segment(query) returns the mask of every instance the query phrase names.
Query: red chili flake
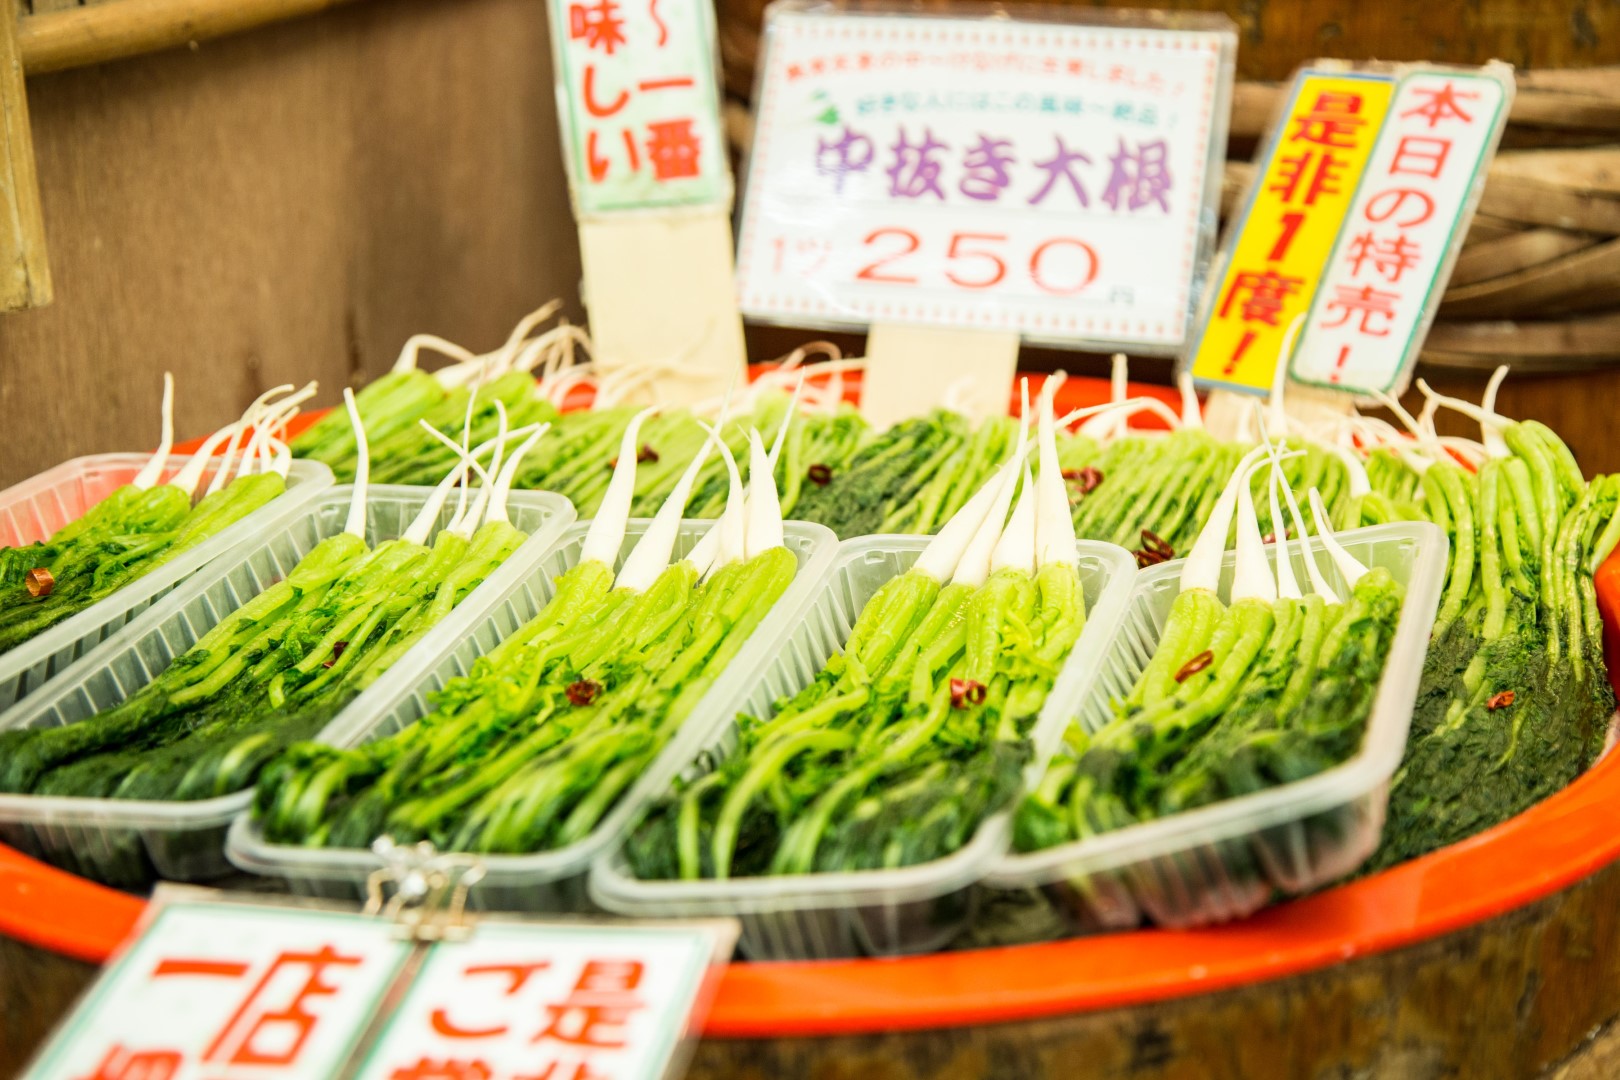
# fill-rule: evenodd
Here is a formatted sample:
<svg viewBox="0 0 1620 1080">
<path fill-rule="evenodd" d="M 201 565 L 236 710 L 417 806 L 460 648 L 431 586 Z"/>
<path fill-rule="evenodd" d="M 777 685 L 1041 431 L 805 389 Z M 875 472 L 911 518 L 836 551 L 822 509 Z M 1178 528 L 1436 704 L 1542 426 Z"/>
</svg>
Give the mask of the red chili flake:
<svg viewBox="0 0 1620 1080">
<path fill-rule="evenodd" d="M 1505 690 L 1494 695 L 1487 701 L 1487 710 L 1492 711 L 1513 705 L 1516 697 L 1515 691 Z"/>
<path fill-rule="evenodd" d="M 950 680 L 950 690 L 952 707 L 958 709 L 980 704 L 985 700 L 987 692 L 985 685 L 974 680 L 969 680 L 954 678 Z"/>
<path fill-rule="evenodd" d="M 1141 537 L 1143 549 L 1156 555 L 1162 556 L 1162 560 L 1166 561 L 1175 557 L 1175 550 L 1166 541 L 1150 530 L 1144 528 L 1141 532 Z"/>
<path fill-rule="evenodd" d="M 1170 556 L 1158 551 L 1145 549 L 1133 552 L 1138 566 L 1143 569 L 1169 561 Z"/>
<path fill-rule="evenodd" d="M 29 570 L 25 576 L 26 587 L 31 596 L 36 597 L 48 596 L 54 588 L 55 580 L 53 574 L 46 568 L 39 567 Z"/>
<path fill-rule="evenodd" d="M 1081 494 L 1089 494 L 1104 481 L 1104 473 L 1092 466 L 1087 466 L 1077 470 L 1064 470 L 1061 475 L 1065 479 L 1078 484 Z"/>
<path fill-rule="evenodd" d="M 659 454 L 649 445 L 643 444 L 638 451 L 637 458 L 637 463 L 648 462 L 656 463 L 659 459 Z"/>
<path fill-rule="evenodd" d="M 1209 667 L 1214 659 L 1212 651 L 1205 650 L 1192 658 L 1175 673 L 1175 680 L 1179 683 Z"/>
<path fill-rule="evenodd" d="M 331 668 L 340 659 L 348 644 L 346 641 L 339 641 L 334 644 L 331 657 L 322 663 L 324 668 Z"/>
<path fill-rule="evenodd" d="M 818 463 L 809 466 L 807 472 L 807 479 L 819 486 L 825 486 L 831 482 L 833 475 L 831 468 L 827 465 Z"/>
<path fill-rule="evenodd" d="M 570 703 L 576 706 L 585 706 L 591 704 L 603 689 L 600 683 L 587 679 L 582 679 L 567 685 L 566 692 Z"/>
</svg>

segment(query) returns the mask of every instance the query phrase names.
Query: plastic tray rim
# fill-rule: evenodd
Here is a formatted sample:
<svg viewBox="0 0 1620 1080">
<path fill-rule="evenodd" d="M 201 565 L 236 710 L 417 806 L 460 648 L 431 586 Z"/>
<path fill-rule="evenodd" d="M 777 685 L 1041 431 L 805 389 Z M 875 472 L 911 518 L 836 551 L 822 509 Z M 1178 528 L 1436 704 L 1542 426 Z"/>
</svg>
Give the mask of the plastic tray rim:
<svg viewBox="0 0 1620 1080">
<path fill-rule="evenodd" d="M 1013 811 L 1028 784 L 1044 770 L 1074 712 L 1101 674 L 1100 660 L 1086 657 L 1086 649 L 1101 657 L 1100 643 L 1109 641 L 1127 610 L 1137 573 L 1134 557 L 1124 549 L 1101 541 L 1076 540 L 1076 561 L 1091 556 L 1101 563 L 1107 576 L 1096 602 L 1089 608 L 1085 625 L 1029 736 L 1035 750 L 1024 770 L 1024 780 L 1011 806 L 985 818 L 967 844 L 943 858 L 895 869 L 742 877 L 722 880 L 644 881 L 627 873 L 621 845 L 592 868 L 589 894 L 598 905 L 622 915 L 643 916 L 660 910 L 702 915 L 757 914 L 860 906 L 869 903 L 897 904 L 936 899 L 976 883 L 1010 843 Z M 844 543 L 823 587 L 833 588 L 843 567 L 875 551 L 921 551 L 931 538 L 905 534 L 875 534 Z M 701 746 L 709 746 L 732 722 L 746 695 L 740 693 L 711 720 Z M 814 597 L 795 613 L 794 626 L 810 616 Z"/>
<path fill-rule="evenodd" d="M 747 679 L 746 662 L 763 650 L 779 648 L 783 619 L 772 624 L 768 614 L 704 697 L 695 704 L 686 721 L 611 810 L 588 835 L 565 847 L 533 854 L 479 854 L 484 870 L 480 885 L 494 889 L 557 883 L 587 872 L 594 861 L 621 839 L 619 833 L 651 794 L 668 784 L 694 753 L 691 721 L 707 708 L 710 698 Z M 232 822 L 227 836 L 226 856 L 237 868 L 260 875 L 358 884 L 383 862 L 368 850 L 356 848 L 318 848 L 268 842 L 251 814 L 243 812 Z M 804 593 L 816 587 L 828 574 L 841 546 L 834 533 L 822 524 L 789 520 L 783 523 L 786 534 L 810 541 L 814 547 L 772 611 L 788 600 L 801 605 Z M 379 700 L 363 718 L 357 710 L 337 716 L 317 738 L 342 735 L 336 745 L 351 746 L 361 743 L 386 716 L 417 689 L 419 679 L 398 685 L 387 701 Z M 590 521 L 579 521 L 562 531 L 552 551 L 586 532 Z M 518 578 L 486 606 L 488 615 L 524 583 Z M 454 642 L 437 652 L 422 668 L 428 672 L 443 663 L 454 649 Z M 683 527 L 711 528 L 712 520 L 684 519 Z M 630 519 L 631 527 L 645 527 L 651 519 Z"/>
<path fill-rule="evenodd" d="M 190 832 L 224 827 L 249 807 L 254 791 L 250 788 L 209 799 L 188 801 L 134 800 L 0 793 L 0 823 L 60 827 L 103 827 Z M 70 691 L 65 689 L 74 678 L 95 670 L 185 608 L 241 564 L 231 556 L 244 556 L 262 549 L 298 518 L 293 514 L 209 563 L 221 572 L 194 575 L 58 673 L 45 686 L 0 713 L 0 731 L 23 727 Z M 493 579 L 516 576 L 525 563 L 542 559 L 572 524 L 576 512 L 568 499 L 551 492 L 516 490 L 509 493 L 508 506 L 529 506 L 549 513 L 544 529 L 533 534 L 479 586 L 480 590 Z M 395 662 L 412 660 L 413 654 L 459 632 L 458 612 L 468 611 L 476 590 Z M 424 502 L 432 489 L 408 485 L 370 485 L 367 498 L 396 496 Z M 347 503 L 353 485 L 333 485 L 315 493 L 299 510 L 306 514 L 328 502 Z M 385 684 L 380 680 L 354 699 L 358 703 Z M 483 597 L 473 606 L 483 607 Z"/>
<path fill-rule="evenodd" d="M 1387 664 L 1374 700 L 1362 746 L 1353 758 L 1313 776 L 1187 812 L 1033 852 L 1006 854 L 984 879 L 987 886 L 1008 889 L 1036 887 L 1074 876 L 1103 873 L 1302 818 L 1373 794 L 1393 776 L 1403 755 L 1422 666 L 1421 661 L 1396 672 Z M 1424 654 L 1441 594 L 1450 542 L 1444 532 L 1431 522 L 1393 522 L 1336 534 L 1339 541 L 1413 540 L 1424 546 L 1404 596 L 1389 655 Z M 1140 575 L 1129 606 L 1159 581 L 1179 575 L 1184 559 L 1152 567 Z M 1322 551 L 1320 538 L 1311 538 L 1310 551 Z M 1235 559 L 1235 552 L 1224 553 L 1227 565 Z M 1268 545 L 1268 558 L 1274 559 L 1277 548 Z"/>
</svg>

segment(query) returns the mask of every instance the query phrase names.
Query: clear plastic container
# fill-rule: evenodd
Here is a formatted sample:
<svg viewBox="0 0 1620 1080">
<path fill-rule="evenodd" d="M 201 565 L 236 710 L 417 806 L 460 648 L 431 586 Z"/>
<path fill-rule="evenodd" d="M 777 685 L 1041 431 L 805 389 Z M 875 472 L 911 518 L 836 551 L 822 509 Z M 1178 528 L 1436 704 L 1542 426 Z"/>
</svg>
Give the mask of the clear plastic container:
<svg viewBox="0 0 1620 1080">
<path fill-rule="evenodd" d="M 587 837 L 565 847 L 529 855 L 484 855 L 485 876 L 471 892 L 469 902 L 480 908 L 528 911 L 574 911 L 590 909 L 584 882 L 591 862 L 618 840 L 646 801 L 665 788 L 697 752 L 705 729 L 703 718 L 715 715 L 718 703 L 745 694 L 769 659 L 781 649 L 792 624 L 788 617 L 821 589 L 839 547 L 832 531 L 818 524 L 788 521 L 784 524 L 785 543 L 798 559 L 798 573 L 790 586 L 652 763 Z M 554 579 L 576 564 L 588 524 L 582 522 L 568 531 L 543 564 L 484 605 L 484 615 L 461 640 L 416 667 L 417 677 L 392 680 L 392 698 L 362 707 L 358 701 L 323 730 L 319 740 L 348 748 L 390 736 L 431 712 L 428 697 L 454 678 L 467 674 L 476 660 L 537 615 L 554 594 Z M 251 815 L 243 814 L 230 828 L 226 854 L 241 870 L 283 878 L 296 894 L 342 899 L 364 897 L 368 875 L 382 864 L 370 850 L 306 847 L 268 843 Z M 683 556 L 714 523 L 688 520 L 682 523 L 675 556 Z M 630 521 L 621 558 L 647 528 L 647 519 Z"/>
<path fill-rule="evenodd" d="M 264 535 L 302 514 L 310 499 L 332 486 L 333 476 L 325 464 L 298 460 L 291 462 L 286 493 L 161 567 L 129 583 L 111 595 L 0 656 L 0 712 L 27 696 L 212 560 L 254 536 Z M 0 547 L 40 542 L 81 516 L 120 486 L 131 481 L 151 458 L 150 454 L 108 453 L 73 459 L 0 492 Z M 162 475 L 166 481 L 190 459 L 186 454 L 171 456 Z M 205 489 L 214 472 L 211 465 L 198 488 Z"/>
<path fill-rule="evenodd" d="M 209 565 L 25 701 L 0 714 L 0 730 L 64 725 L 82 720 L 124 701 L 233 611 L 287 573 L 322 540 L 345 528 L 352 489 L 346 485 L 330 488 L 305 504 L 300 515 L 260 534 Z M 230 820 L 249 805 L 251 790 L 197 801 L 151 801 L 0 794 L 0 840 L 45 861 L 107 884 L 140 888 L 156 878 L 197 881 L 230 872 L 222 845 Z M 395 663 L 394 671 L 411 672 L 461 639 L 513 583 L 531 575 L 576 516 L 568 499 L 551 493 L 513 491 L 507 504 L 511 522 L 530 536 L 495 572 Z M 368 539 L 372 542 L 399 536 L 424 505 L 432 488 L 373 484 L 367 493 Z M 363 708 L 393 693 L 394 679 L 384 676 L 349 706 Z M 438 525 L 447 524 L 456 506 L 452 499 Z"/>
<path fill-rule="evenodd" d="M 736 916 L 741 923 L 740 949 L 751 958 L 761 960 L 806 960 L 862 955 L 898 955 L 936 950 L 962 931 L 974 916 L 975 883 L 1006 850 L 1010 839 L 1010 810 L 987 817 L 964 847 L 943 859 L 892 870 L 749 877 L 727 880 L 653 881 L 634 878 L 620 849 L 597 863 L 591 878 L 591 897 L 609 912 L 638 917 Z M 735 749 L 737 715 L 769 716 L 777 700 L 802 690 L 844 645 L 861 610 L 882 585 L 910 568 L 928 542 L 928 537 L 880 535 L 845 543 L 827 585 L 796 614 L 790 637 L 766 658 L 757 677 L 704 716 L 703 756 L 683 773 L 690 781 Z M 1077 707 L 1097 678 L 1100 658 L 1125 611 L 1136 569 L 1133 557 L 1121 547 L 1084 540 L 1077 545 L 1077 563 L 1087 604 L 1088 620 L 1031 732 L 1035 755 L 1025 771 L 1025 785 L 1039 778 Z"/>
<path fill-rule="evenodd" d="M 1332 882 L 1356 870 L 1377 848 L 1392 776 L 1402 759 L 1428 644 L 1447 571 L 1448 541 L 1444 532 L 1429 522 L 1410 522 L 1364 528 L 1339 535 L 1340 543 L 1366 566 L 1386 568 L 1405 591 L 1397 627 L 1359 752 L 1341 765 L 1304 780 L 1044 850 L 1004 856 L 986 877 L 986 887 L 1035 893 L 1070 928 L 1083 931 L 1129 929 L 1147 918 L 1164 927 L 1183 928 L 1244 917 L 1279 895 L 1299 895 Z M 1182 559 L 1142 571 L 1120 632 L 1108 649 L 1099 678 L 1078 717 L 1093 732 L 1112 720 L 1112 702 L 1127 695 L 1151 657 L 1178 589 Z M 1317 559 L 1334 589 L 1344 596 L 1344 580 L 1324 554 Z M 1227 600 L 1236 553 L 1226 553 L 1218 595 Z M 1289 546 L 1298 582 L 1307 583 L 1301 552 Z M 1278 549 L 1272 544 L 1266 552 L 1274 567 Z"/>
</svg>

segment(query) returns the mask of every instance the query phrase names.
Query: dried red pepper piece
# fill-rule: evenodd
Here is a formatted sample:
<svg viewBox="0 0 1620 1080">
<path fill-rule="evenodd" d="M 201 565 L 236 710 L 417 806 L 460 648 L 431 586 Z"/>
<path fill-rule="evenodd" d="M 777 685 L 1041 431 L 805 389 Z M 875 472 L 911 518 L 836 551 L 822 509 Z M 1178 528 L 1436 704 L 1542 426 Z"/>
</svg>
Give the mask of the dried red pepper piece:
<svg viewBox="0 0 1620 1080">
<path fill-rule="evenodd" d="M 1087 466 L 1076 470 L 1066 470 L 1061 473 L 1063 478 L 1077 484 L 1082 495 L 1090 493 L 1104 481 L 1104 474 L 1098 469 L 1093 466 Z"/>
<path fill-rule="evenodd" d="M 1188 660 L 1175 674 L 1175 680 L 1179 683 L 1209 667 L 1215 661 L 1211 650 L 1205 650 Z"/>
<path fill-rule="evenodd" d="M 1133 551 L 1139 569 L 1169 561 L 1169 557 L 1157 552 L 1146 550 Z"/>
<path fill-rule="evenodd" d="M 1511 706 L 1515 703 L 1516 691 L 1506 690 L 1493 695 L 1487 702 L 1487 710 L 1494 711 L 1500 708 Z"/>
<path fill-rule="evenodd" d="M 590 679 L 581 679 L 567 686 L 566 693 L 570 703 L 576 706 L 585 706 L 591 704 L 602 690 L 602 685 Z"/>
<path fill-rule="evenodd" d="M 322 663 L 323 668 L 331 668 L 340 659 L 348 644 L 348 641 L 339 641 L 334 644 L 331 657 Z"/>
<path fill-rule="evenodd" d="M 819 486 L 825 486 L 831 482 L 833 475 L 831 468 L 826 464 L 811 464 L 807 470 L 807 479 Z"/>
<path fill-rule="evenodd" d="M 982 704 L 986 697 L 987 689 L 985 685 L 976 681 L 956 678 L 950 680 L 950 691 L 952 707 L 956 709 L 962 709 L 972 705 Z"/>
<path fill-rule="evenodd" d="M 1175 551 L 1171 545 L 1152 531 L 1144 528 L 1140 533 L 1144 550 L 1162 557 L 1162 561 L 1166 561 L 1175 557 Z"/>
<path fill-rule="evenodd" d="M 47 568 L 37 567 L 28 571 L 25 577 L 25 585 L 31 596 L 36 597 L 48 596 L 54 588 L 55 582 L 54 576 Z"/>
</svg>

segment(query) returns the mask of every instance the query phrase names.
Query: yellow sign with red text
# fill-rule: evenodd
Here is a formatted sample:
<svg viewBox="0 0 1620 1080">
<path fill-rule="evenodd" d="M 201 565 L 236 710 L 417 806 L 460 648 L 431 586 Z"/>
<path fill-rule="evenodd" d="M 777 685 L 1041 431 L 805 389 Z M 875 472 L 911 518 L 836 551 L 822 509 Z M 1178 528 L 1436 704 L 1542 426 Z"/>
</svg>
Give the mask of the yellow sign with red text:
<svg viewBox="0 0 1620 1080">
<path fill-rule="evenodd" d="M 1391 105 L 1397 80 L 1384 75 L 1306 73 L 1296 81 L 1289 107 L 1275 133 L 1222 270 L 1218 289 L 1207 299 L 1203 328 L 1190 370 L 1200 383 L 1260 394 L 1270 391 L 1290 322 L 1309 311 Z"/>
</svg>

